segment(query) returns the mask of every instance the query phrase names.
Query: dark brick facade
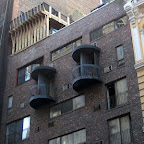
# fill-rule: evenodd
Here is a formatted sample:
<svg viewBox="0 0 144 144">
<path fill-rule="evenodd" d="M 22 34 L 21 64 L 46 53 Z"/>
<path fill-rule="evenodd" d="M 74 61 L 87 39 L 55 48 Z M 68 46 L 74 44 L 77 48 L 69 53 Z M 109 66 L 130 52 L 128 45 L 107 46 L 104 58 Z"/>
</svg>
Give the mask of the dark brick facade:
<svg viewBox="0 0 144 144">
<path fill-rule="evenodd" d="M 97 84 L 83 90 L 78 93 L 73 90 L 72 85 L 72 70 L 77 64 L 72 58 L 70 53 L 54 61 L 56 70 L 55 84 L 57 88 L 56 94 L 57 94 L 57 103 L 58 103 L 81 94 L 85 95 L 86 102 L 85 107 L 79 109 L 62 115 L 55 118 L 50 119 L 49 115 L 50 105 L 46 105 L 36 110 L 32 109 L 29 105 L 30 89 L 36 82 L 32 79 L 22 85 L 16 86 L 17 73 L 17 69 L 43 56 L 44 56 L 44 65 L 48 65 L 51 64 L 51 52 L 56 49 L 82 36 L 83 44 L 91 44 L 90 39 L 90 31 L 91 31 L 103 25 L 124 15 L 125 15 L 122 4 L 114 2 L 92 13 L 80 20 L 63 29 L 51 36 L 27 49 L 13 56 L 11 54 L 8 58 L 8 67 L 6 87 L 4 96 L 3 109 L 2 129 L 3 131 L 1 135 L 0 143 L 4 144 L 6 129 L 6 124 L 24 117 L 30 115 L 31 119 L 30 128 L 30 135 L 29 139 L 22 141 L 16 143 L 21 144 L 47 144 L 49 139 L 64 135 L 83 128 L 86 128 L 87 144 L 95 144 L 97 140 L 103 140 L 105 144 L 109 144 L 108 120 L 122 115 L 129 114 L 131 119 L 132 131 L 132 144 L 144 144 L 144 138 L 142 128 L 142 114 L 136 72 L 134 68 L 134 59 L 131 36 L 129 24 L 102 37 L 96 41 L 98 46 L 101 50 L 99 63 L 101 67 L 101 73 L 102 83 Z M 106 84 L 126 76 L 128 84 L 128 104 L 109 110 L 107 108 L 106 88 L 105 84 Z M 117 68 L 116 51 L 115 47 L 123 43 L 125 65 Z M 10 95 L 14 96 L 12 113 L 7 116 L 7 100 Z M 104 67 L 111 65 L 113 68 L 111 72 L 104 74 Z M 61 87 L 65 84 L 70 84 L 70 88 L 64 91 Z M 98 105 L 100 104 L 101 108 L 100 110 L 94 111 L 94 106 Z M 22 109 L 20 108 L 20 104 L 26 102 L 26 107 Z M 54 122 L 54 127 L 48 127 L 48 123 Z M 38 126 L 40 128 L 39 132 L 36 131 Z"/>
</svg>

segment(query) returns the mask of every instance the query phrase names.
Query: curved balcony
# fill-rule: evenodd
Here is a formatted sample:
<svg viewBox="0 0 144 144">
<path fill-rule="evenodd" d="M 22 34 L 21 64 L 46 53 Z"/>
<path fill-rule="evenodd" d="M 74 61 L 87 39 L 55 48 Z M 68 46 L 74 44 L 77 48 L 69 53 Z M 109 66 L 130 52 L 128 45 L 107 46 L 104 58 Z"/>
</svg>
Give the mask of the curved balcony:
<svg viewBox="0 0 144 144">
<path fill-rule="evenodd" d="M 31 97 L 30 95 L 30 106 L 35 109 L 39 108 L 41 106 L 51 102 L 55 102 L 56 101 L 55 96 L 55 87 L 50 85 L 42 84 L 38 85 L 36 85 L 31 88 L 30 93 Z"/>
<path fill-rule="evenodd" d="M 95 83 L 97 83 L 101 81 L 99 72 L 99 68 L 100 70 L 99 66 L 91 64 L 83 64 L 81 65 L 80 65 L 74 68 L 72 72 L 73 80 L 73 89 L 77 91 L 78 91 L 91 85 Z"/>
<path fill-rule="evenodd" d="M 82 45 L 80 46 L 79 46 L 73 50 L 72 55 L 73 59 L 77 62 L 80 62 L 80 59 L 81 53 L 85 52 L 86 54 L 90 55 L 94 53 L 94 52 L 99 53 L 100 52 L 100 48 L 97 47 L 92 45 Z"/>
<path fill-rule="evenodd" d="M 39 67 L 35 67 L 31 73 L 31 77 L 35 80 L 37 81 L 38 79 L 39 74 L 45 75 L 48 79 L 49 78 L 53 77 L 56 72 L 56 69 L 52 67 L 46 66 L 37 66 Z"/>
</svg>

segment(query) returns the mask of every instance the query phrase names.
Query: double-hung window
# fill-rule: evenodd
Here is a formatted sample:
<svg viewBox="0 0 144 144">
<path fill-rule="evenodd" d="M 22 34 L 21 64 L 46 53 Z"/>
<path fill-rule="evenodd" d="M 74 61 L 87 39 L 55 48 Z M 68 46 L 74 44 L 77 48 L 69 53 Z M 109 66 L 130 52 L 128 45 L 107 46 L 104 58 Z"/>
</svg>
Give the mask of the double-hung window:
<svg viewBox="0 0 144 144">
<path fill-rule="evenodd" d="M 28 117 L 30 116 L 26 117 L 22 119 L 11 123 L 7 125 L 6 134 L 6 144 L 11 144 L 16 142 L 22 140 L 29 138 L 30 128 L 30 117 Z"/>
<path fill-rule="evenodd" d="M 124 50 L 122 45 L 117 47 L 116 46 L 117 58 L 118 66 L 125 64 L 124 63 Z"/>
<path fill-rule="evenodd" d="M 131 142 L 131 132 L 130 119 L 128 114 L 127 116 L 125 116 L 111 120 L 109 122 L 110 140 L 110 144 L 130 144 Z"/>
<path fill-rule="evenodd" d="M 30 76 L 31 72 L 33 69 L 34 68 L 40 65 L 40 63 L 33 63 L 35 64 L 31 64 L 29 65 L 19 69 L 18 72 L 18 76 L 17 83 L 18 85 L 29 80 L 30 80 Z"/>
<path fill-rule="evenodd" d="M 83 95 L 76 97 L 72 99 L 65 101 L 57 105 L 51 107 L 50 110 L 50 118 L 56 117 L 62 114 L 70 111 L 75 110 L 84 106 L 85 106 L 85 96 Z"/>
<path fill-rule="evenodd" d="M 110 109 L 120 105 L 124 104 L 128 102 L 128 91 L 127 82 L 126 78 L 122 78 L 124 79 L 121 79 L 107 86 L 107 91 L 108 107 Z"/>
</svg>

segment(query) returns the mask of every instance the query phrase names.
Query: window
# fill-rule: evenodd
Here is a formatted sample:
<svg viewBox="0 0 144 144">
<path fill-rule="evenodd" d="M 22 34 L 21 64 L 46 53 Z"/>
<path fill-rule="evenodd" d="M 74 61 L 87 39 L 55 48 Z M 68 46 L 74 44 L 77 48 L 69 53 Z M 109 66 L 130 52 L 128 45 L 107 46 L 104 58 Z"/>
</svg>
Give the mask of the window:
<svg viewBox="0 0 144 144">
<path fill-rule="evenodd" d="M 86 142 L 86 129 L 83 129 L 76 132 L 73 132 L 73 133 L 65 135 L 61 137 L 56 138 L 49 141 L 49 144 L 79 144 L 85 142 Z"/>
<path fill-rule="evenodd" d="M 32 64 L 18 70 L 18 78 L 17 83 L 18 85 L 29 80 L 30 80 L 30 76 L 31 72 L 35 67 L 40 66 L 40 63 L 35 63 L 33 64 Z"/>
<path fill-rule="evenodd" d="M 10 114 L 12 110 L 12 108 L 13 96 L 9 96 L 8 99 L 8 106 L 7 113 Z"/>
<path fill-rule="evenodd" d="M 114 83 L 109 85 L 108 87 L 107 85 L 107 93 L 108 103 L 108 107 L 109 109 L 114 108 L 119 105 L 121 105 L 127 103 L 128 99 L 127 101 L 128 93 L 127 82 L 126 78 L 124 78 Z"/>
<path fill-rule="evenodd" d="M 30 117 L 26 117 L 22 119 L 11 123 L 7 125 L 6 134 L 6 144 L 11 144 L 21 140 L 27 139 L 29 137 L 30 127 Z"/>
<path fill-rule="evenodd" d="M 62 114 L 70 111 L 75 110 L 84 106 L 85 106 L 85 96 L 83 95 L 79 96 L 74 98 L 61 103 L 50 108 L 50 118 L 56 117 Z"/>
<path fill-rule="evenodd" d="M 124 63 L 124 50 L 122 44 L 120 47 L 119 45 L 116 49 L 117 54 L 117 58 L 118 66 L 125 64 Z"/>
<path fill-rule="evenodd" d="M 124 26 L 127 25 L 127 16 L 123 16 L 125 17 L 120 18 L 117 20 L 111 22 L 105 25 L 90 32 L 90 40 L 92 41 L 97 39 L 102 36 L 110 33 L 111 32 Z"/>
<path fill-rule="evenodd" d="M 110 139 L 110 144 L 130 144 L 131 142 L 131 134 L 130 119 L 128 115 L 126 116 L 125 116 L 111 120 L 109 122 Z"/>
<path fill-rule="evenodd" d="M 67 54 L 71 52 L 72 52 L 72 50 L 81 45 L 82 45 L 82 39 L 77 39 L 79 40 L 74 40 L 76 41 L 69 43 L 71 44 L 68 44 L 65 46 L 59 49 L 52 52 L 52 61 L 58 59 L 58 58 Z"/>
</svg>

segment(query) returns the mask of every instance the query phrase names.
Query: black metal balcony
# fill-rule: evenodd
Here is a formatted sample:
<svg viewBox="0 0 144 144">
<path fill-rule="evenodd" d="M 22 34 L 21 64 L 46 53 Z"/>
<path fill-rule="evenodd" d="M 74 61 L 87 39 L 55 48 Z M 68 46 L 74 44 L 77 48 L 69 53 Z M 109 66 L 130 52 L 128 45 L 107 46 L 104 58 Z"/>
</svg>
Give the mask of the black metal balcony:
<svg viewBox="0 0 144 144">
<path fill-rule="evenodd" d="M 72 85 L 73 83 L 73 89 L 77 91 L 82 90 L 80 89 L 86 88 L 91 85 L 95 83 L 97 83 L 101 81 L 99 71 L 99 66 L 91 64 L 83 64 L 81 65 L 80 65 L 74 68 L 72 72 L 73 80 Z"/>
<path fill-rule="evenodd" d="M 46 76 L 49 80 L 50 79 L 55 75 L 56 71 L 56 69 L 52 67 L 46 66 L 37 66 L 39 67 L 35 67 L 31 73 L 31 77 L 35 80 L 37 81 L 38 79 L 39 74 Z"/>
<path fill-rule="evenodd" d="M 55 96 L 55 87 L 50 85 L 42 84 L 38 85 L 36 85 L 31 88 L 30 93 L 30 106 L 35 109 L 39 108 L 41 106 L 51 102 L 55 102 L 56 101 Z"/>
</svg>

